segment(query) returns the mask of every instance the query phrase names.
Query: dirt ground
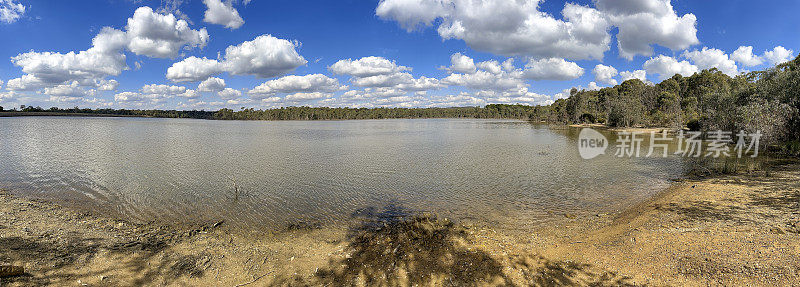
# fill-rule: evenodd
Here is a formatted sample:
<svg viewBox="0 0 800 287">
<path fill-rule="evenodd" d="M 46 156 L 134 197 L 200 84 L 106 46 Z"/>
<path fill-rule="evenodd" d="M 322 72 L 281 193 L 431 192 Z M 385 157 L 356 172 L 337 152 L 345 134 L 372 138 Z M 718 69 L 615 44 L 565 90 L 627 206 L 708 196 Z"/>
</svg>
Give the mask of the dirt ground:
<svg viewBox="0 0 800 287">
<path fill-rule="evenodd" d="M 61 286 L 397 286 L 700 286 L 716 285 L 737 286 L 800 286 L 800 166 L 792 163 L 766 174 L 725 176 L 679 182 L 649 201 L 621 213 L 578 217 L 567 215 L 551 224 L 526 233 L 506 232 L 476 223 L 456 222 L 426 214 L 408 214 L 400 207 L 388 206 L 361 213 L 359 224 L 338 227 L 292 226 L 285 231 L 263 234 L 245 234 L 231 230 L 223 223 L 180 229 L 152 224 L 136 224 L 73 211 L 51 203 L 12 196 L 6 192 L 0 193 L 0 263 L 25 266 L 25 275 L 1 279 L 2 286 L 56 285 Z"/>
</svg>

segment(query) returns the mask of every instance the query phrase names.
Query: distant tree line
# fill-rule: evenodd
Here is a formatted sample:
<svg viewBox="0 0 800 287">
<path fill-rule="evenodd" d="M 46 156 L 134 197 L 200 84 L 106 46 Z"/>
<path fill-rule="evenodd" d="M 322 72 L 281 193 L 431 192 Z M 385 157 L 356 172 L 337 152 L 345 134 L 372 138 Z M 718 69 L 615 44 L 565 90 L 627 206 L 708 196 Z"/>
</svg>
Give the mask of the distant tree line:
<svg viewBox="0 0 800 287">
<path fill-rule="evenodd" d="M 765 141 L 800 142 L 800 57 L 767 70 L 747 73 L 732 78 L 715 69 L 706 70 L 688 77 L 676 75 L 657 84 L 649 84 L 636 79 L 626 81 L 616 86 L 593 91 L 572 89 L 569 97 L 545 106 L 491 104 L 484 107 L 418 108 L 339 108 L 317 107 L 290 107 L 262 110 L 241 108 L 240 110 L 224 109 L 212 111 L 83 109 L 77 108 L 67 109 L 51 108 L 46 110 L 39 107 L 22 106 L 20 110 L 24 112 L 41 112 L 102 115 L 230 120 L 330 120 L 363 119 L 430 118 L 496 118 L 528 120 L 564 124 L 597 123 L 615 127 L 661 127 L 688 128 L 696 130 L 762 131 Z"/>
</svg>

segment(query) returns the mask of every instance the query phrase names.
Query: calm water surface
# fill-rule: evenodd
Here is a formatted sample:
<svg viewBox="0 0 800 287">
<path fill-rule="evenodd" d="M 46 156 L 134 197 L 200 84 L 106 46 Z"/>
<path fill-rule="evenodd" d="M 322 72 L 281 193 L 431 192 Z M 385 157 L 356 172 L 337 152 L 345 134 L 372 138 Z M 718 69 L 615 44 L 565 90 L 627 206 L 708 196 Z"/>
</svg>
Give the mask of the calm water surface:
<svg viewBox="0 0 800 287">
<path fill-rule="evenodd" d="M 360 210 L 395 205 L 418 211 L 427 211 L 465 220 L 477 220 L 524 229 L 565 213 L 581 214 L 614 211 L 644 200 L 667 186 L 670 178 L 678 177 L 682 171 L 679 159 L 621 159 L 605 156 L 590 160 L 582 160 L 577 153 L 577 130 L 555 130 L 521 121 L 458 119 L 328 121 L 216 121 L 179 119 L 45 117 L 0 118 L 0 186 L 20 195 L 44 198 L 75 207 L 113 213 L 134 220 L 181 224 L 221 220 L 251 228 L 281 228 L 294 223 L 330 224 L 344 222 Z"/>
</svg>

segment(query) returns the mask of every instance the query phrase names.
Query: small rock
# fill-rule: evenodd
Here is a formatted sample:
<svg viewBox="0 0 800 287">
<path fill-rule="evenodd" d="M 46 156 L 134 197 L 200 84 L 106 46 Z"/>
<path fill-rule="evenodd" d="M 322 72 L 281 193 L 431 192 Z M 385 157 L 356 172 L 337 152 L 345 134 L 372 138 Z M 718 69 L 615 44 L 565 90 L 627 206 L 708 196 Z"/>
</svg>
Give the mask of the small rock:
<svg viewBox="0 0 800 287">
<path fill-rule="evenodd" d="M 569 219 L 575 219 L 577 216 L 575 214 L 569 213 L 565 213 L 564 216 Z"/>
</svg>

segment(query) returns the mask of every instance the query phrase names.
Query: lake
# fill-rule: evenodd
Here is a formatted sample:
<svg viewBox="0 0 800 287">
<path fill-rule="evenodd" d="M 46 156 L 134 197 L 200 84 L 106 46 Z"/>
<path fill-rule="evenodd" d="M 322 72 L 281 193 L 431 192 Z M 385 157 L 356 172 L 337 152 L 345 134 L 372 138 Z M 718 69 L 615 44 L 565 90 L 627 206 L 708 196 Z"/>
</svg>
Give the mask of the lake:
<svg viewBox="0 0 800 287">
<path fill-rule="evenodd" d="M 473 220 L 519 229 L 532 227 L 569 212 L 577 215 L 616 211 L 645 200 L 669 185 L 670 179 L 681 176 L 682 166 L 679 158 L 617 158 L 607 155 L 590 160 L 582 160 L 577 151 L 577 129 L 556 129 L 521 121 L 468 119 L 363 120 L 341 121 L 218 121 L 185 119 L 47 117 L 0 118 L 0 187 L 19 195 L 45 199 L 76 208 L 109 213 L 134 221 L 153 221 L 171 224 L 191 224 L 222 220 L 245 229 L 279 229 L 294 224 L 328 225 L 346 222 L 359 212 L 387 206 L 399 206 L 407 210 L 428 212 L 463 220 Z"/>
</svg>

